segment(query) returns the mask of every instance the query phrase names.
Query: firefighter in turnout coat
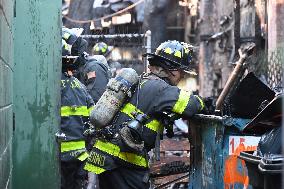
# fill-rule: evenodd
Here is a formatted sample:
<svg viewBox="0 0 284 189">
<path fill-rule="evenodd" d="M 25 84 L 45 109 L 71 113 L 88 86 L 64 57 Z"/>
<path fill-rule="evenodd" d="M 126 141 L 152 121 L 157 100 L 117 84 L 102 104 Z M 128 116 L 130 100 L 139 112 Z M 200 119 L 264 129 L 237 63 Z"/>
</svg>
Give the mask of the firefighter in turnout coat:
<svg viewBox="0 0 284 189">
<path fill-rule="evenodd" d="M 126 189 L 130 188 L 141 189 L 149 188 L 149 179 L 148 152 L 155 147 L 155 142 L 163 132 L 174 116 L 175 119 L 182 118 L 188 119 L 204 109 L 204 103 L 201 97 L 180 89 L 176 86 L 181 79 L 188 73 L 193 73 L 190 68 L 192 64 L 193 48 L 191 45 L 177 41 L 166 41 L 157 48 L 155 53 L 148 53 L 150 73 L 141 75 L 139 81 L 133 94 L 123 105 L 112 121 L 109 137 L 101 138 L 96 138 L 95 143 L 85 166 L 84 169 L 99 175 L 99 183 L 101 189 L 120 188 Z M 128 127 L 125 126 L 129 121 L 137 119 L 137 115 L 147 115 L 142 124 L 136 132 L 129 132 L 133 135 L 129 136 Z M 131 143 L 128 139 L 133 140 L 139 143 Z"/>
</svg>

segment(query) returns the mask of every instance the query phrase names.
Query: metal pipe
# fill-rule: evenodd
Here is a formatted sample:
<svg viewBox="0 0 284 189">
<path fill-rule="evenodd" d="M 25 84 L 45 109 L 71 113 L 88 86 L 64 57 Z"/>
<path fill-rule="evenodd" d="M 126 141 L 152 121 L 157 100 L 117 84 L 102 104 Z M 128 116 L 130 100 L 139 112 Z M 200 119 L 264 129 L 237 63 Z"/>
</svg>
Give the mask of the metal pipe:
<svg viewBox="0 0 284 189">
<path fill-rule="evenodd" d="M 151 53 L 151 44 L 152 46 L 151 41 L 151 32 L 152 31 L 148 30 L 146 32 L 146 51 L 147 53 Z M 144 70 L 147 74 L 149 71 L 149 67 L 148 69 L 149 62 L 147 58 L 146 61 Z"/>
<path fill-rule="evenodd" d="M 82 38 L 89 39 L 108 39 L 125 38 L 145 38 L 146 36 L 146 47 L 145 45 L 146 51 L 147 53 L 151 53 L 151 37 L 152 35 L 150 30 L 147 30 L 145 34 L 118 34 L 100 35 L 81 35 Z M 144 70 L 147 74 L 149 71 L 148 67 L 149 63 L 147 59 L 146 58 L 144 65 Z"/>
<path fill-rule="evenodd" d="M 218 121 L 222 121 L 226 118 L 220 116 L 210 115 L 201 114 L 197 114 L 192 118 L 199 120 L 212 120 L 216 121 L 214 120 Z"/>
<path fill-rule="evenodd" d="M 146 34 L 117 34 L 101 35 L 81 35 L 82 38 L 89 39 L 97 39 L 104 38 L 108 39 L 123 38 L 134 38 L 132 37 L 136 38 L 140 37 L 142 38 L 148 35 L 147 34 L 148 31 L 147 30 Z M 151 34 L 150 35 L 151 37 Z"/>
<path fill-rule="evenodd" d="M 220 95 L 217 100 L 216 105 L 216 110 L 221 110 L 221 107 L 224 101 L 224 100 L 229 92 L 231 88 L 235 82 L 238 77 L 238 76 L 242 69 L 244 60 L 242 57 L 237 63 L 236 66 L 233 71 L 225 85 Z"/>
<path fill-rule="evenodd" d="M 255 44 L 253 43 L 248 43 L 243 46 L 243 48 L 238 49 L 240 58 L 239 59 L 236 63 L 236 65 L 234 69 L 226 83 L 220 95 L 217 100 L 216 105 L 216 110 L 221 110 L 222 105 L 226 97 L 230 91 L 237 80 L 239 76 L 243 74 L 244 66 L 244 64 L 247 58 L 252 52 L 255 47 Z"/>
</svg>

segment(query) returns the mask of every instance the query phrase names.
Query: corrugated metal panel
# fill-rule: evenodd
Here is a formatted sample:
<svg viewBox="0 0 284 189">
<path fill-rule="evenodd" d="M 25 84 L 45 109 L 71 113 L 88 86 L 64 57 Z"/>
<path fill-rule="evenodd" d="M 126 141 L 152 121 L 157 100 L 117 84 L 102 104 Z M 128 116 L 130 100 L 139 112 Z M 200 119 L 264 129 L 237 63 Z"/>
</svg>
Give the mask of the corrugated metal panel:
<svg viewBox="0 0 284 189">
<path fill-rule="evenodd" d="M 15 53 L 14 98 L 15 108 L 15 130 L 13 152 L 13 161 L 14 165 L 13 172 L 13 188 L 27 188 L 54 189 L 59 188 L 58 147 L 55 138 L 55 134 L 59 128 L 60 85 L 61 61 L 61 1 L 55 0 L 22 0 L 16 2 L 15 33 L 15 41 L 14 39 Z"/>
<path fill-rule="evenodd" d="M 13 51 L 12 41 L 13 33 L 12 23 L 13 15 L 13 8 L 14 0 L 5 0 L 0 2 L 0 188 L 11 188 L 12 172 L 12 133 L 13 125 L 12 112 L 13 102 L 12 97 L 13 93 L 12 88 L 13 64 L 13 59 L 12 55 Z"/>
</svg>

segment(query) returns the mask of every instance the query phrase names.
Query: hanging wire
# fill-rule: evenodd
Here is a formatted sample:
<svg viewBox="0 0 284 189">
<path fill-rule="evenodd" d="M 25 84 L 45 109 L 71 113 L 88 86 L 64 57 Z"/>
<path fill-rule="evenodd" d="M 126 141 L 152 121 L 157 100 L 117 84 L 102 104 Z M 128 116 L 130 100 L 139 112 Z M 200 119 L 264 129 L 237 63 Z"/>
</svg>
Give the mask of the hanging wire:
<svg viewBox="0 0 284 189">
<path fill-rule="evenodd" d="M 129 10 L 135 7 L 143 2 L 144 2 L 144 0 L 140 0 L 135 3 L 127 7 L 126 8 L 112 14 L 108 15 L 98 18 L 90 20 L 79 20 L 73 19 L 65 15 L 63 17 L 72 22 L 82 24 L 94 22 L 102 20 L 116 16 Z"/>
</svg>

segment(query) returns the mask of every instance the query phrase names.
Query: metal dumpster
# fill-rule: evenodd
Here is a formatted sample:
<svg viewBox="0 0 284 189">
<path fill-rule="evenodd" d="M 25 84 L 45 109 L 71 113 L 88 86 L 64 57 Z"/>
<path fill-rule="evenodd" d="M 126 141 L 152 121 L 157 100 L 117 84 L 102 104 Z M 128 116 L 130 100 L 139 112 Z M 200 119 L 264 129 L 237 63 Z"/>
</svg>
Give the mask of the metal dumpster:
<svg viewBox="0 0 284 189">
<path fill-rule="evenodd" d="M 260 137 L 251 135 L 249 136 L 241 134 L 241 132 L 244 127 L 250 120 L 244 119 L 239 119 L 230 117 L 226 117 L 207 115 L 197 115 L 190 121 L 190 133 L 191 131 L 190 142 L 191 146 L 190 157 L 191 169 L 190 167 L 189 188 L 192 189 L 198 189 L 202 188 L 211 189 L 237 189 L 250 188 L 249 183 L 248 173 L 244 160 L 237 159 L 241 151 L 255 151 L 257 147 Z"/>
<path fill-rule="evenodd" d="M 283 171 L 283 166 L 284 158 L 281 154 L 281 143 L 282 135 L 281 137 L 282 130 L 281 126 L 282 122 L 282 112 L 283 94 L 277 94 L 273 100 L 265 107 L 261 111 L 256 117 L 254 117 L 250 123 L 246 125 L 243 131 L 247 133 L 257 133 L 262 135 L 259 143 L 257 152 L 253 154 L 248 152 L 241 152 L 239 158 L 244 160 L 248 169 L 248 173 L 250 181 L 248 182 L 256 189 L 281 189 L 281 174 Z"/>
<path fill-rule="evenodd" d="M 256 155 L 253 155 L 253 152 L 241 152 L 239 158 L 245 161 L 247 169 L 248 169 L 249 183 L 251 186 L 252 184 L 253 189 L 263 189 L 264 183 L 264 176 L 262 175 L 258 169 L 258 166 L 261 160 L 261 157 Z"/>
</svg>

